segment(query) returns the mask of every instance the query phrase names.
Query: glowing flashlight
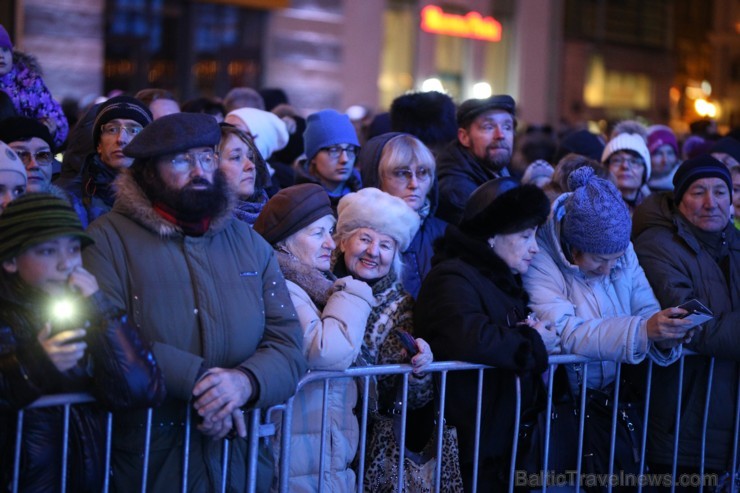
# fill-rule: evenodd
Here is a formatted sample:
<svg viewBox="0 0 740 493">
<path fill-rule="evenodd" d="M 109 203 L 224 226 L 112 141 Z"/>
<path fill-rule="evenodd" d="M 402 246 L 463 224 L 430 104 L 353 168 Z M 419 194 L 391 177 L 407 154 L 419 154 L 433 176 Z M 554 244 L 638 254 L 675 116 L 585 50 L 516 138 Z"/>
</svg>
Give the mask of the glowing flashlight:
<svg viewBox="0 0 740 493">
<path fill-rule="evenodd" d="M 62 299 L 54 302 L 51 307 L 51 315 L 53 332 L 56 333 L 72 329 L 75 323 L 78 310 L 75 301 L 71 299 Z"/>
</svg>

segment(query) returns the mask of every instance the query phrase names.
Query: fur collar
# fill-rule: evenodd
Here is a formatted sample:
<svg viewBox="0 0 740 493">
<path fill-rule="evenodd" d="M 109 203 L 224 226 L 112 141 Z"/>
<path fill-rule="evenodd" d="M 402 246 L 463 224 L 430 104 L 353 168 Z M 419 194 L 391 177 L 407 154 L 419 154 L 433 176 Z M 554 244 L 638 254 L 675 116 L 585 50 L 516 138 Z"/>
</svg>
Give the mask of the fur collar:
<svg viewBox="0 0 740 493">
<path fill-rule="evenodd" d="M 123 170 L 114 181 L 113 185 L 116 195 L 116 199 L 113 210 L 137 222 L 146 228 L 158 234 L 162 237 L 170 237 L 183 235 L 182 229 L 174 224 L 166 220 L 155 211 L 150 200 L 144 193 L 140 186 L 135 181 L 129 170 Z M 226 228 L 229 223 L 233 218 L 232 213 L 235 203 L 235 195 L 230 192 L 229 204 L 221 214 L 213 218 L 209 229 L 204 236 L 212 236 Z"/>
<path fill-rule="evenodd" d="M 315 268 L 305 265 L 293 255 L 284 251 L 276 250 L 276 256 L 282 272 L 286 280 L 291 281 L 303 289 L 318 308 L 322 310 L 328 301 L 329 297 L 333 294 L 335 276 L 329 272 L 325 273 Z"/>
</svg>

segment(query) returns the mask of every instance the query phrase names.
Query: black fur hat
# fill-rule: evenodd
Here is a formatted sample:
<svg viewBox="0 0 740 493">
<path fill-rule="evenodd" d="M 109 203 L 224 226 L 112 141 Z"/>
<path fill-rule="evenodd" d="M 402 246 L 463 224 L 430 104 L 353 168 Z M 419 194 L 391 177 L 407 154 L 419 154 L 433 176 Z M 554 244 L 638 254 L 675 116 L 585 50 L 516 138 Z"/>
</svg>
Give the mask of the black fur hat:
<svg viewBox="0 0 740 493">
<path fill-rule="evenodd" d="M 478 238 L 489 238 L 498 234 L 510 234 L 544 224 L 550 214 L 550 202 L 544 192 L 539 188 L 533 185 L 521 185 L 511 177 L 504 177 L 491 180 L 478 187 L 471 195 L 466 205 L 463 218 L 460 224 L 460 228 L 465 234 Z"/>
<path fill-rule="evenodd" d="M 457 138 L 456 107 L 453 100 L 448 95 L 438 92 L 432 91 L 411 93 L 397 97 L 392 103 L 390 110 L 391 127 L 392 131 L 408 133 L 415 136 L 431 149 L 452 141 Z"/>
</svg>

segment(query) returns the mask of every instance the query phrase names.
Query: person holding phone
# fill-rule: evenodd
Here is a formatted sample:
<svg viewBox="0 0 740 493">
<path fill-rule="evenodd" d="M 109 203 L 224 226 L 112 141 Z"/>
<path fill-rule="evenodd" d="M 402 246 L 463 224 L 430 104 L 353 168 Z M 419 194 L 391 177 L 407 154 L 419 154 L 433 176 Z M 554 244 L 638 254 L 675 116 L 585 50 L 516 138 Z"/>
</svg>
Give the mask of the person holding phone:
<svg viewBox="0 0 740 493">
<path fill-rule="evenodd" d="M 733 193 L 731 172 L 723 163 L 707 154 L 681 163 L 673 178 L 674 191 L 651 196 L 635 212 L 633 230 L 635 249 L 647 276 L 662 306 L 678 306 L 695 299 L 707 307 L 715 317 L 693 329 L 694 335 L 688 348 L 706 357 L 685 358 L 682 394 L 681 427 L 679 431 L 678 462 L 679 472 L 698 472 L 701 461 L 701 431 L 710 368 L 708 358 L 715 357 L 711 387 L 707 439 L 705 472 L 722 472 L 731 470 L 735 406 L 738 384 L 738 362 L 740 358 L 740 236 L 731 219 Z M 657 472 L 671 471 L 678 391 L 679 368 L 675 366 L 656 369 L 653 376 L 652 402 L 660 402 L 661 406 L 651 406 L 647 457 Z"/>
<path fill-rule="evenodd" d="M 519 185 L 516 180 L 506 177 L 488 181 L 475 190 L 467 202 L 460 226 L 449 225 L 438 247 L 432 269 L 422 284 L 414 314 L 414 323 L 421 337 L 425 337 L 440 360 L 458 360 L 495 366 L 497 370 L 487 371 L 484 375 L 478 475 L 478 491 L 502 491 L 506 489 L 515 416 L 514 412 L 516 375 L 522 376 L 522 410 L 530 406 L 536 388 L 542 385 L 538 375 L 547 368 L 548 352 L 558 352 L 559 338 L 550 328 L 551 322 L 529 317 L 528 300 L 521 278 L 539 252 L 535 233 L 548 217 L 549 201 L 543 191 L 534 185 Z M 461 474 L 467 491 L 471 488 L 473 477 L 476 404 L 478 374 L 474 372 L 452 372 L 448 375 L 446 419 L 458 429 Z"/>
<path fill-rule="evenodd" d="M 92 392 L 98 403 L 71 406 L 67 483 L 68 491 L 101 491 L 106 472 L 104 466 L 105 410 L 152 407 L 161 403 L 165 394 L 163 377 L 150 349 L 133 326 L 128 325 L 122 312 L 114 309 L 99 289 L 96 278 L 82 267 L 81 250 L 93 241 L 83 230 L 78 216 L 65 200 L 49 194 L 29 194 L 10 202 L 0 217 L 0 405 L 0 447 L 5 451 L 13 450 L 16 421 L 15 412 L 46 394 L 74 392 Z M 19 490 L 29 492 L 61 490 L 62 475 L 59 461 L 62 454 L 63 410 L 60 406 L 27 410 L 24 419 L 21 466 L 19 477 Z M 55 319 L 52 306 L 65 298 L 77 314 L 72 324 Z M 5 490 L 11 481 L 12 454 L 8 453 L 0 468 L 0 484 Z"/>
</svg>

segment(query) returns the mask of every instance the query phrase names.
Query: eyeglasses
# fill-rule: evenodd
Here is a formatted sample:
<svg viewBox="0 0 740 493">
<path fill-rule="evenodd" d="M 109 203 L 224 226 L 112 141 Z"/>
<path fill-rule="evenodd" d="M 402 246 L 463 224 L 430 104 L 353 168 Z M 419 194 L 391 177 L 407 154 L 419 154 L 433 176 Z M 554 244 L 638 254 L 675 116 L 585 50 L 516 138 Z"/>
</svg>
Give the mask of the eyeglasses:
<svg viewBox="0 0 740 493">
<path fill-rule="evenodd" d="M 216 169 L 217 165 L 216 153 L 212 150 L 205 150 L 207 151 L 195 152 L 190 152 L 179 154 L 172 158 L 169 162 L 173 170 L 179 173 L 186 172 L 195 167 L 197 161 L 205 172 L 210 172 Z"/>
<path fill-rule="evenodd" d="M 101 131 L 103 135 L 114 136 L 118 136 L 124 129 L 129 136 L 135 136 L 139 134 L 143 129 L 143 127 L 139 125 L 135 125 L 131 124 L 127 125 L 114 124 L 110 123 L 101 126 Z"/>
<path fill-rule="evenodd" d="M 423 167 L 419 167 L 413 172 L 410 168 L 398 168 L 391 170 L 388 174 L 391 180 L 400 185 L 408 185 L 414 176 L 416 177 L 417 181 L 426 181 L 432 178 L 432 172 L 429 168 Z"/>
<path fill-rule="evenodd" d="M 626 158 L 617 156 L 609 159 L 609 166 L 621 167 L 623 164 L 627 164 L 628 168 L 635 169 L 644 166 L 643 160 L 641 158 L 635 157 Z"/>
<path fill-rule="evenodd" d="M 41 151 L 34 153 L 27 151 L 15 151 L 18 156 L 25 165 L 29 165 L 32 157 L 38 165 L 50 165 L 53 160 L 53 154 L 49 151 Z"/>
<path fill-rule="evenodd" d="M 322 151 L 326 151 L 331 159 L 335 160 L 340 158 L 341 155 L 344 151 L 350 160 L 355 158 L 359 148 L 357 146 L 351 145 L 344 147 L 337 145 L 326 147 L 321 149 Z"/>
</svg>

